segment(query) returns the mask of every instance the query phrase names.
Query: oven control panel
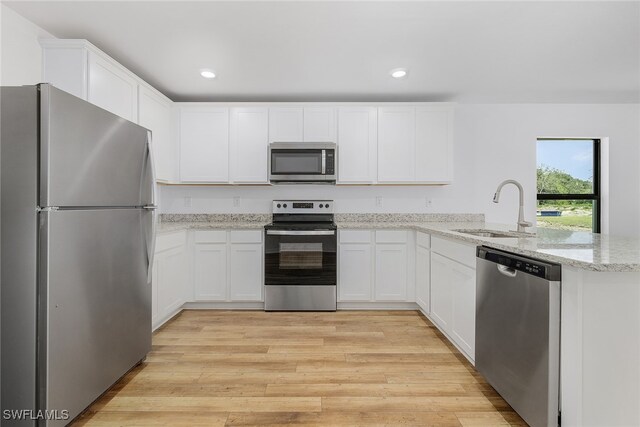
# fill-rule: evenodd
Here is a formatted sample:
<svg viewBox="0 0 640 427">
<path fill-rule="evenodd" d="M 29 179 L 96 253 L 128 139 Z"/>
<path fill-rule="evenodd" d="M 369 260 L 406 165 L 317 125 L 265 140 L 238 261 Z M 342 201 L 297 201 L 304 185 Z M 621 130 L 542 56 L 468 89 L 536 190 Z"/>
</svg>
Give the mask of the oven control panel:
<svg viewBox="0 0 640 427">
<path fill-rule="evenodd" d="M 272 213 L 309 214 L 329 214 L 333 213 L 334 204 L 333 200 L 273 200 Z"/>
</svg>

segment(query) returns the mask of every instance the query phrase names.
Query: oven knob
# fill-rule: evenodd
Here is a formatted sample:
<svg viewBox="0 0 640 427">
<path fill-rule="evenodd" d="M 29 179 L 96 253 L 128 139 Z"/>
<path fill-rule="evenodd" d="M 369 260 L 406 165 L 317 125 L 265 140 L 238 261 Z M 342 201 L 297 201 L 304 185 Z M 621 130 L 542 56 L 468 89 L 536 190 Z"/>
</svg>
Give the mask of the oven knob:
<svg viewBox="0 0 640 427">
<path fill-rule="evenodd" d="M 329 204 L 325 204 L 325 208 L 329 208 Z"/>
<path fill-rule="evenodd" d="M 287 208 L 287 204 L 286 203 L 282 206 L 285 208 Z"/>
<path fill-rule="evenodd" d="M 281 204 L 277 204 L 277 208 L 281 208 Z"/>
<path fill-rule="evenodd" d="M 321 204 L 319 204 L 319 208 L 323 208 L 323 205 Z"/>
</svg>

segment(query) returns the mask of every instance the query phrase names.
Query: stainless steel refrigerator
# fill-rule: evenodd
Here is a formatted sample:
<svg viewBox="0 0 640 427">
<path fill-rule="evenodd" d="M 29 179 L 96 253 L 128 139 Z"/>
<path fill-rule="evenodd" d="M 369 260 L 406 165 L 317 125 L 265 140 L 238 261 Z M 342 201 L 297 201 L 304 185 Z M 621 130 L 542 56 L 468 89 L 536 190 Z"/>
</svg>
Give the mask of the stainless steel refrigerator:
<svg viewBox="0 0 640 427">
<path fill-rule="evenodd" d="M 0 157 L 1 161 L 1 387 L 2 425 L 65 425 L 146 356 L 151 346 L 151 267 L 153 260 L 155 225 L 155 182 L 148 130 L 47 84 L 2 88 L 0 93 L 1 129 Z"/>
</svg>

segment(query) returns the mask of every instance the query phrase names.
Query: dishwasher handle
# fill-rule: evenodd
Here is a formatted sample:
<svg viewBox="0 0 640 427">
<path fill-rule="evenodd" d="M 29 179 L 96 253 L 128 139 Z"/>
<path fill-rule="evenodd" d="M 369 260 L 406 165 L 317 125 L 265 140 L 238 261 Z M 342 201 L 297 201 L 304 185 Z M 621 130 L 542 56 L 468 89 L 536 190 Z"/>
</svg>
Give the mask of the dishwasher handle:
<svg viewBox="0 0 640 427">
<path fill-rule="evenodd" d="M 516 277 L 517 273 L 517 270 L 508 267 L 503 265 L 497 264 L 496 263 L 497 269 L 501 274 L 502 274 L 508 277 Z"/>
</svg>

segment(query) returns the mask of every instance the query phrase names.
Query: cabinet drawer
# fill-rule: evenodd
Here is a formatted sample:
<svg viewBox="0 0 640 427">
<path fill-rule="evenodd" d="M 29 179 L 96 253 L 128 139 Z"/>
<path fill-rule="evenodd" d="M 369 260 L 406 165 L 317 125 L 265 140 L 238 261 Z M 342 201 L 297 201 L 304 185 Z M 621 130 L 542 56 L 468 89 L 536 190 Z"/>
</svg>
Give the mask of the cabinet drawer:
<svg viewBox="0 0 640 427">
<path fill-rule="evenodd" d="M 177 231 L 171 233 L 165 234 L 161 234 L 157 235 L 155 252 L 157 253 L 185 245 L 186 241 L 186 231 Z"/>
<path fill-rule="evenodd" d="M 472 244 L 468 244 L 454 241 L 436 236 L 431 237 L 431 250 L 444 256 L 475 269 L 476 261 L 476 246 Z"/>
<path fill-rule="evenodd" d="M 340 243 L 371 243 L 371 232 L 368 230 L 339 230 L 339 239 Z"/>
<path fill-rule="evenodd" d="M 431 248 L 430 247 L 431 236 L 428 234 L 420 232 L 416 232 L 416 237 L 417 245 L 427 249 Z"/>
<path fill-rule="evenodd" d="M 230 243 L 262 243 L 263 230 L 231 230 L 230 233 Z"/>
<path fill-rule="evenodd" d="M 407 231 L 387 230 L 380 230 L 376 232 L 376 243 L 407 243 Z"/>
<path fill-rule="evenodd" d="M 196 230 L 195 233 L 195 243 L 224 243 L 227 241 L 226 230 Z"/>
</svg>

